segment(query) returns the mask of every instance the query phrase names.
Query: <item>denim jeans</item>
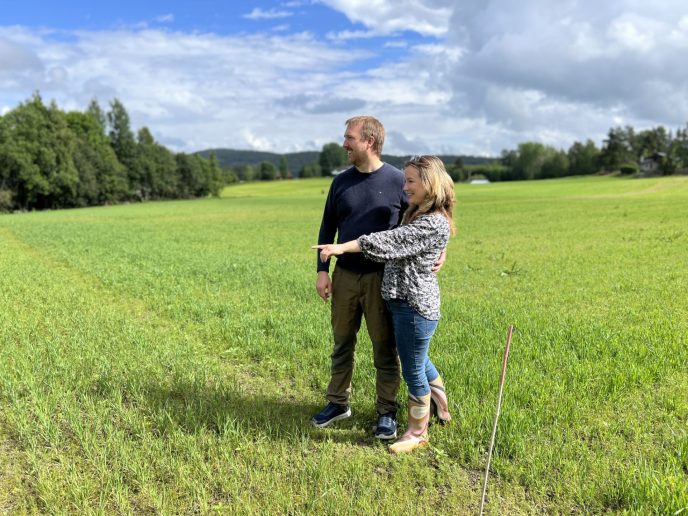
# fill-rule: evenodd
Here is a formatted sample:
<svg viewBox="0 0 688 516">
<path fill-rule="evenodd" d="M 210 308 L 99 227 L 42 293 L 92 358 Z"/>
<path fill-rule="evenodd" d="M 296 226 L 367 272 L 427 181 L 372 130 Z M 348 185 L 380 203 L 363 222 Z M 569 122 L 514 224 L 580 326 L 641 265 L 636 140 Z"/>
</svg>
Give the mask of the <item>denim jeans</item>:
<svg viewBox="0 0 688 516">
<path fill-rule="evenodd" d="M 389 300 L 387 305 L 392 318 L 398 353 L 402 368 L 402 375 L 406 383 L 410 394 L 417 396 L 424 396 L 430 394 L 429 382 L 434 380 L 440 375 L 428 356 L 429 344 L 439 321 L 427 319 L 421 315 L 406 302 L 399 300 Z"/>
</svg>

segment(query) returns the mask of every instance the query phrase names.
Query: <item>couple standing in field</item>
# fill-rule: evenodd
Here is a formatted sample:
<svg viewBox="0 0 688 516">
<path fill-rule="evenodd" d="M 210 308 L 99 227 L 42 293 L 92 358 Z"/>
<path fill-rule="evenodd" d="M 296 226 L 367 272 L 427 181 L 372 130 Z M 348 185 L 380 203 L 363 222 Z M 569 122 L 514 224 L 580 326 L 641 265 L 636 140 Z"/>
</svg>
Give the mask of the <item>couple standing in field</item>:
<svg viewBox="0 0 688 516">
<path fill-rule="evenodd" d="M 353 166 L 333 179 L 327 198 L 318 239 L 317 293 L 326 302 L 331 299 L 331 316 L 334 344 L 331 360 L 331 377 L 326 396 L 328 404 L 312 418 L 312 424 L 321 428 L 351 416 L 350 403 L 355 344 L 363 315 L 372 344 L 376 374 L 376 407 L 378 415 L 375 437 L 389 441 L 397 437 L 397 396 L 400 385 L 399 363 L 408 389 L 408 426 L 404 434 L 389 447 L 392 453 L 409 452 L 428 443 L 428 427 L 432 411 L 442 424 L 450 420 L 447 398 L 441 377 L 428 356 L 429 344 L 440 317 L 439 287 L 435 273 L 442 267 L 449 235 L 454 232 L 452 217 L 454 201 L 453 183 L 441 160 L 434 156 L 415 156 L 405 164 L 403 172 L 381 160 L 385 131 L 381 123 L 371 116 L 358 116 L 347 120 L 343 146 Z M 339 257 L 330 279 L 329 268 L 331 256 Z"/>
</svg>

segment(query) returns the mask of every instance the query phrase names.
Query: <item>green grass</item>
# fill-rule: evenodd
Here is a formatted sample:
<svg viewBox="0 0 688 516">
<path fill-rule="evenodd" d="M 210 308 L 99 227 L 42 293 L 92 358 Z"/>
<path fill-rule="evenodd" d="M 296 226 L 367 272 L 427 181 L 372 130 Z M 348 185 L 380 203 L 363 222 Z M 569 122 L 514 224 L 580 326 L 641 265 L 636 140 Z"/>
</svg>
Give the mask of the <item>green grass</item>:
<svg viewBox="0 0 688 516">
<path fill-rule="evenodd" d="M 688 179 L 639 179 L 599 178 L 457 186 L 457 235 L 449 245 L 447 262 L 440 274 L 444 313 L 430 351 L 445 380 L 455 421 L 447 427 L 431 427 L 431 446 L 411 456 L 393 457 L 370 434 L 375 422 L 373 353 L 364 331 L 360 340 L 354 382 L 353 417 L 328 430 L 311 428 L 308 419 L 324 403 L 331 349 L 328 308 L 315 294 L 315 255 L 308 247 L 315 242 L 328 184 L 325 179 L 242 185 L 227 188 L 222 198 L 0 216 L 0 511 L 15 513 L 281 513 L 402 514 L 414 512 L 465 514 L 477 512 L 507 327 L 516 325 L 486 505 L 489 513 L 580 512 L 685 513 L 688 509 L 688 224 Z"/>
</svg>

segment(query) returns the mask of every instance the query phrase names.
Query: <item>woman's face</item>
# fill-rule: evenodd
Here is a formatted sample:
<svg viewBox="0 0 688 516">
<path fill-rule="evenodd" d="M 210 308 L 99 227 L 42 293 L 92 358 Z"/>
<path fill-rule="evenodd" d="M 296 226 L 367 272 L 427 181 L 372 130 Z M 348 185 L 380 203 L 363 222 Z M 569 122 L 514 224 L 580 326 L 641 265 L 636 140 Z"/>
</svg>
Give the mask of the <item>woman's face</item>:
<svg viewBox="0 0 688 516">
<path fill-rule="evenodd" d="M 423 185 L 420 176 L 420 174 L 417 168 L 412 166 L 407 166 L 404 171 L 405 180 L 403 189 L 408 197 L 409 203 L 418 206 L 423 202 L 427 194 L 426 190 Z"/>
</svg>

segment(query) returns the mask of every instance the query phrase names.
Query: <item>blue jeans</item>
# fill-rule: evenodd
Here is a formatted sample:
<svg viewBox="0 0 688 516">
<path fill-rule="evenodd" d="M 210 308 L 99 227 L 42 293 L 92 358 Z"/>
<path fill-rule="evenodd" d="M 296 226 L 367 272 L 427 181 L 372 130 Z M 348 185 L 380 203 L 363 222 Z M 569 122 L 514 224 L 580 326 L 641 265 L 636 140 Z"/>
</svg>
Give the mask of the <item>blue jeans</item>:
<svg viewBox="0 0 688 516">
<path fill-rule="evenodd" d="M 429 344 L 439 321 L 427 319 L 421 315 L 406 302 L 394 299 L 386 302 L 392 318 L 397 348 L 402 368 L 402 375 L 407 385 L 410 394 L 417 396 L 424 396 L 430 394 L 429 382 L 434 380 L 440 375 L 428 356 Z"/>
</svg>

